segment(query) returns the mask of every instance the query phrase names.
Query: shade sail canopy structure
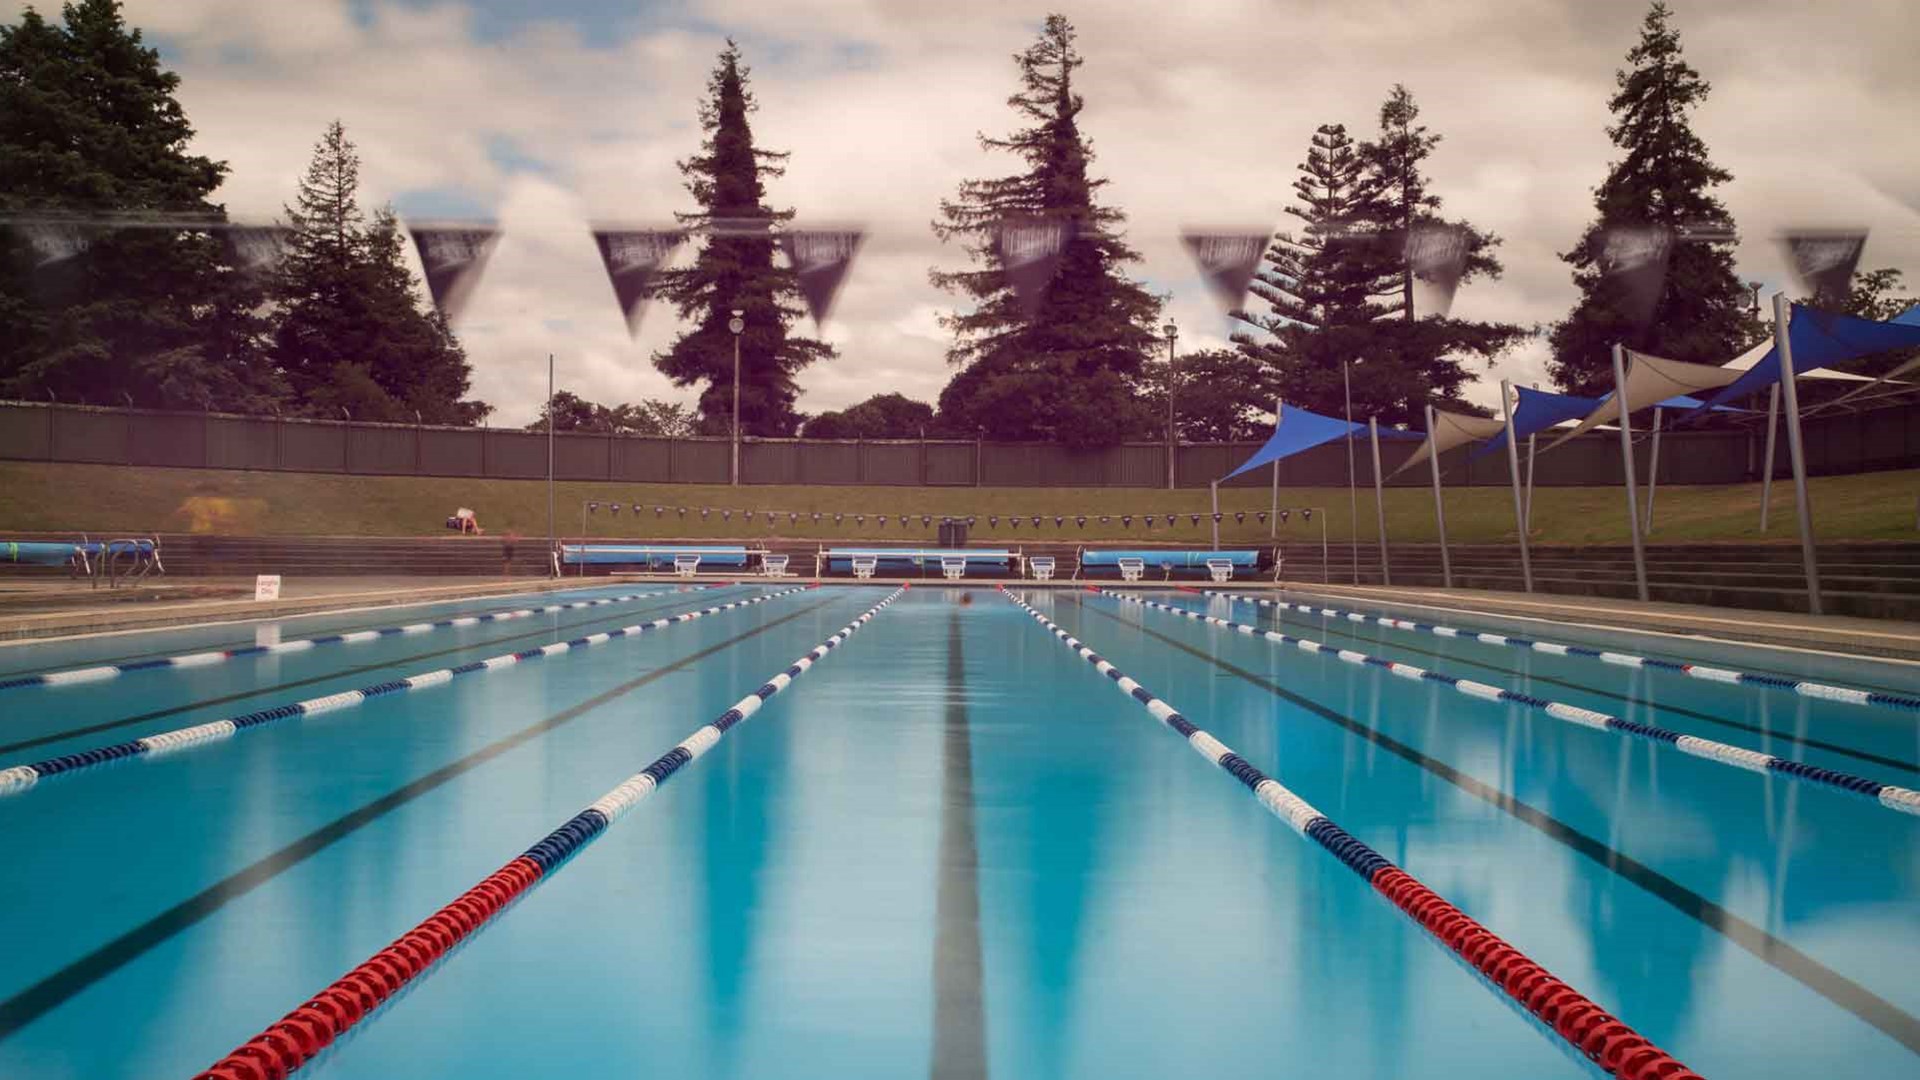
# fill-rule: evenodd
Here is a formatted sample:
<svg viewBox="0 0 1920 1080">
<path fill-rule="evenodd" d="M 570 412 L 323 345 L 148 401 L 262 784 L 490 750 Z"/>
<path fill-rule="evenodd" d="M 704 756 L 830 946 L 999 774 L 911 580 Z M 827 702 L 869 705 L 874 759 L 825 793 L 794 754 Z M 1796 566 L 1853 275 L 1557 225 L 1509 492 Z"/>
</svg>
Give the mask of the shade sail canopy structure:
<svg viewBox="0 0 1920 1080">
<path fill-rule="evenodd" d="M 1890 321 L 1883 322 L 1793 305 L 1789 313 L 1788 334 L 1796 376 L 1822 367 L 1896 349 L 1920 345 L 1920 312 L 1911 310 Z M 1779 359 L 1771 346 L 1752 366 L 1709 400 L 1716 405 L 1766 389 L 1780 378 Z"/>
<path fill-rule="evenodd" d="M 1774 350 L 1774 341 L 1770 336 L 1727 363 L 1725 367 L 1743 372 L 1750 371 L 1763 362 L 1777 366 Z M 1840 381 L 1869 382 L 1869 377 L 1822 367 L 1799 372 L 1798 377 Z"/>
<path fill-rule="evenodd" d="M 1282 403 L 1273 434 L 1265 444 L 1244 462 L 1220 479 L 1225 480 L 1250 470 L 1282 459 L 1353 433 L 1366 434 L 1367 425 L 1325 416 Z M 1416 434 L 1382 429 L 1380 434 L 1383 439 L 1407 439 L 1420 437 Z"/>
<path fill-rule="evenodd" d="M 1519 437 L 1525 438 L 1563 423 L 1583 419 L 1612 397 L 1611 393 L 1595 398 L 1546 392 L 1524 387 L 1516 387 L 1518 402 L 1514 410 L 1513 423 Z M 1690 395 L 1677 395 L 1654 404 L 1658 407 L 1679 410 L 1704 408 L 1707 402 Z M 1506 446 L 1506 432 L 1503 428 L 1473 454 L 1475 458 L 1498 451 Z M 1716 411 L 1745 412 L 1749 410 L 1717 405 Z"/>
<path fill-rule="evenodd" d="M 1432 456 L 1466 443 L 1489 438 L 1504 431 L 1506 425 L 1502 420 L 1436 410 L 1432 414 L 1434 418 L 1434 428 L 1416 451 L 1395 470 L 1395 474 Z"/>
<path fill-rule="evenodd" d="M 1724 367 L 1676 361 L 1627 350 L 1626 385 L 1605 399 L 1575 427 L 1550 444 L 1549 449 L 1602 424 L 1615 422 L 1620 418 L 1623 398 L 1628 412 L 1665 403 L 1676 396 L 1727 386 L 1743 377 L 1739 371 Z"/>
</svg>

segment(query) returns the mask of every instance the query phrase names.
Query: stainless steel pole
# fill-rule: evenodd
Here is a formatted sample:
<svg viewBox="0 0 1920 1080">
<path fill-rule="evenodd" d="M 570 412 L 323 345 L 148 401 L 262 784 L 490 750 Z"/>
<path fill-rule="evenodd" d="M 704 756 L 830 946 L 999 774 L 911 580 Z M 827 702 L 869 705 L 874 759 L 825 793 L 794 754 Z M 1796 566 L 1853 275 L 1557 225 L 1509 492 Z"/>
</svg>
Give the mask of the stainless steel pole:
<svg viewBox="0 0 1920 1080">
<path fill-rule="evenodd" d="M 1616 343 L 1611 350 L 1616 383 L 1615 396 L 1620 405 L 1618 424 L 1619 438 L 1623 461 L 1625 487 L 1629 516 L 1630 533 L 1636 578 L 1637 596 L 1643 603 L 1649 600 L 1645 561 L 1640 528 L 1634 462 L 1631 443 L 1630 420 L 1630 404 L 1624 396 L 1625 374 L 1624 348 Z"/>
<path fill-rule="evenodd" d="M 1350 561 L 1352 584 L 1358 585 L 1358 527 L 1355 452 L 1353 442 L 1353 427 L 1350 382 L 1350 371 L 1351 361 L 1346 361 L 1342 365 L 1345 418 L 1348 426 L 1345 437 L 1349 471 L 1350 519 Z"/>
<path fill-rule="evenodd" d="M 1806 484 L 1804 450 L 1797 404 L 1796 375 L 1793 366 L 1789 326 L 1790 304 L 1783 292 L 1774 295 L 1776 351 L 1779 355 L 1781 375 L 1780 381 L 1795 488 L 1796 505 L 1810 610 L 1816 616 L 1824 613 L 1814 540 L 1810 499 Z"/>
<path fill-rule="evenodd" d="M 730 484 L 737 486 L 740 482 L 740 335 L 735 332 L 733 343 L 732 405 Z"/>
<path fill-rule="evenodd" d="M 1212 527 L 1212 550 L 1219 551 L 1219 517 L 1218 494 L 1218 480 L 1210 481 L 1211 503 L 1212 512 L 1210 516 Z"/>
<path fill-rule="evenodd" d="M 1521 566 L 1525 591 L 1531 594 L 1534 590 L 1531 573 L 1526 509 L 1523 503 L 1520 482 L 1517 442 L 1514 436 L 1511 390 L 1508 380 L 1503 380 L 1501 385 L 1504 420 L 1507 426 L 1507 454 L 1509 462 Z"/>
<path fill-rule="evenodd" d="M 1762 466 L 1762 481 L 1760 531 L 1763 535 L 1768 529 L 1771 494 L 1771 483 L 1775 462 L 1777 421 L 1780 398 L 1780 386 L 1777 382 L 1770 388 L 1766 443 Z"/>
<path fill-rule="evenodd" d="M 1435 445 L 1435 417 L 1433 407 L 1429 403 L 1425 408 L 1425 414 L 1428 438 L 1430 468 L 1443 573 L 1443 583 L 1448 589 L 1454 585 L 1448 548 L 1438 453 L 1431 450 Z"/>
<path fill-rule="evenodd" d="M 556 545 L 557 529 L 555 515 L 554 466 L 555 426 L 556 428 L 554 408 L 555 390 L 555 366 L 554 355 L 549 353 L 549 394 L 547 404 L 548 451 L 547 488 L 549 507 L 549 552 L 553 551 Z"/>
<path fill-rule="evenodd" d="M 1168 344 L 1167 397 L 1167 474 L 1166 486 L 1169 491 L 1174 490 L 1176 482 L 1176 467 L 1177 441 L 1175 427 L 1175 387 L 1177 327 L 1170 319 L 1164 326 Z"/>
<path fill-rule="evenodd" d="M 1662 418 L 1663 410 L 1659 407 L 1655 407 L 1652 431 L 1652 445 L 1649 470 L 1647 506 L 1643 526 L 1643 535 L 1650 537 L 1653 528 L 1655 497 L 1657 489 L 1662 429 Z"/>
<path fill-rule="evenodd" d="M 1380 553 L 1383 584 L 1391 586 L 1384 504 L 1383 481 L 1376 418 L 1369 416 L 1369 427 L 1374 485 L 1376 490 L 1377 534 Z"/>
<path fill-rule="evenodd" d="M 1535 466 L 1537 447 L 1537 434 L 1530 434 L 1528 438 L 1528 454 L 1526 484 L 1525 515 L 1525 523 L 1530 533 L 1531 512 L 1535 491 Z"/>
<path fill-rule="evenodd" d="M 1270 538 L 1277 537 L 1278 515 L 1279 469 L 1279 462 L 1276 458 L 1272 466 L 1271 498 L 1269 522 L 1270 528 Z M 1281 412 L 1283 408 L 1283 402 L 1276 399 L 1276 431 L 1280 420 Z"/>
</svg>

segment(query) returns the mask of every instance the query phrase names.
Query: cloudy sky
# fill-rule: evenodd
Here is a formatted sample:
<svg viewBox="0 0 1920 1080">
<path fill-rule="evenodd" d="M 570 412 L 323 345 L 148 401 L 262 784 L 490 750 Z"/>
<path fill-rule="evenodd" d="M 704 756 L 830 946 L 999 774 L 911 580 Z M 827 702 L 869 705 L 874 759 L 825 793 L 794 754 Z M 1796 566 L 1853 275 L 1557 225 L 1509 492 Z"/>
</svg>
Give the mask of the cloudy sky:
<svg viewBox="0 0 1920 1080">
<path fill-rule="evenodd" d="M 960 179 L 1011 170 L 978 149 L 975 134 L 1009 129 L 1014 53 L 1031 41 L 1048 5 L 988 0 L 126 0 L 127 11 L 184 79 L 181 95 L 205 153 L 233 167 L 222 197 L 234 217 L 268 220 L 291 198 L 315 138 L 338 116 L 362 153 L 366 205 L 391 200 L 404 214 L 498 219 L 506 233 L 459 328 L 476 368 L 476 393 L 499 408 L 494 423 L 525 423 L 545 393 L 545 355 L 556 354 L 561 385 L 600 401 L 693 397 L 656 374 L 647 359 L 673 330 L 668 312 L 651 308 L 638 341 L 630 340 L 585 228 L 589 219 L 660 223 L 689 205 L 673 162 L 697 149 L 696 104 L 723 38 L 736 37 L 752 65 L 760 145 L 793 153 L 771 196 L 809 222 L 863 222 L 871 232 L 824 333 L 842 356 L 803 375 L 805 411 L 839 407 L 889 389 L 932 400 L 948 377 L 937 315 L 953 301 L 927 284 L 928 267 L 959 265 L 961 253 L 934 240 L 927 224 Z M 1310 132 L 1325 121 L 1370 134 L 1379 102 L 1395 81 L 1409 85 L 1442 143 L 1431 169 L 1447 209 L 1505 237 L 1506 278 L 1462 291 L 1456 313 L 1536 325 L 1561 316 L 1574 294 L 1558 256 L 1583 228 L 1609 157 L 1605 100 L 1645 7 L 1569 0 L 1101 0 L 1063 9 L 1080 30 L 1086 130 L 1143 261 L 1136 271 L 1170 299 L 1185 345 L 1221 343 L 1229 329 L 1176 239 L 1183 224 L 1279 225 Z M 1919 110 L 1920 5 L 1908 0 L 1672 0 L 1689 57 L 1715 87 L 1695 126 L 1735 181 L 1721 191 L 1742 230 L 1741 273 L 1776 287 L 1786 271 L 1772 238 L 1785 226 L 1860 224 L 1874 229 L 1862 267 L 1896 266 L 1920 276 Z M 1475 398 L 1492 403 L 1498 379 L 1541 380 L 1545 355 L 1536 343 L 1484 373 Z M 7 16 L 28 5 L 0 0 Z"/>
</svg>

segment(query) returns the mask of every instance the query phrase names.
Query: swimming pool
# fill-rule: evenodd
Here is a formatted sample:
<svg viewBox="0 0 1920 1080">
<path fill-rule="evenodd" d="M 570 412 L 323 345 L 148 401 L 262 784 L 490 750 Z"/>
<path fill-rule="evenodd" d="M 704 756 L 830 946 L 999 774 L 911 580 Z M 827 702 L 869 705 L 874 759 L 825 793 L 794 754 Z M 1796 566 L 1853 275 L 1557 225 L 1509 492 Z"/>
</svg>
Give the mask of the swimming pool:
<svg viewBox="0 0 1920 1080">
<path fill-rule="evenodd" d="M 207 1068 L 594 805 L 612 820 L 539 855 L 541 874 L 304 1067 L 301 1076 L 1070 1077 L 1258 1075 L 1579 1077 L 1599 1071 L 1332 853 L 1188 747 L 1156 717 L 1170 709 L 1701 1076 L 1909 1076 L 1920 1039 L 1920 817 L 1809 776 L 1744 768 L 1638 731 L 1673 732 L 1908 788 L 1920 779 L 1920 714 L 1751 685 L 1176 591 L 1045 590 L 731 585 L 694 592 L 652 584 L 0 649 L 0 680 L 611 597 L 610 603 L 125 671 L 90 681 L 0 690 L 0 770 L 315 700 L 326 707 L 43 778 L 0 799 L 0 1077 L 187 1077 Z M 1638 652 L 1908 695 L 1920 684 L 1909 668 L 1647 637 Z M 1388 663 L 1552 702 L 1490 701 Z M 1638 727 L 1605 729 L 1566 719 L 1584 710 Z M 1552 640 L 1578 646 L 1595 635 L 1554 626 Z M 629 780 L 662 760 L 670 781 Z M 1125 677 L 1097 669 L 1050 626 Z M 1197 621 L 1140 599 L 1257 630 Z M 721 717 L 724 739 L 694 734 Z"/>
</svg>

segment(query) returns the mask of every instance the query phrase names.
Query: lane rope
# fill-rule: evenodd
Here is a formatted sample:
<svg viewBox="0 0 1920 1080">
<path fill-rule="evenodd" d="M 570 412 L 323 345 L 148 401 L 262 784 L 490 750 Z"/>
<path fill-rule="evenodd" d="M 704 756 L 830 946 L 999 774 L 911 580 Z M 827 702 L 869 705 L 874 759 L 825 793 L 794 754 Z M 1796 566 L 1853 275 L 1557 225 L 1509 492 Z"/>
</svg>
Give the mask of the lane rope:
<svg viewBox="0 0 1920 1080">
<path fill-rule="evenodd" d="M 1355 611 L 1322 607 L 1217 590 L 1204 590 L 1206 595 L 1305 614 L 1343 618 L 1351 622 L 1372 623 L 1399 630 L 1414 631 L 1555 655 L 1579 657 L 1619 666 L 1672 671 L 1694 678 L 1724 683 L 1760 686 L 1777 690 L 1789 690 L 1804 696 L 1847 703 L 1920 711 L 1920 697 L 1788 678 L 1778 675 L 1737 670 L 1489 632 L 1481 632 Z"/>
<path fill-rule="evenodd" d="M 198 1080 L 283 1080 L 377 1008 L 541 879 L 550 874 L 683 767 L 708 752 L 733 727 L 754 715 L 768 701 L 853 635 L 906 590 L 903 585 L 745 697 L 485 879 L 199 1075 Z"/>
<path fill-rule="evenodd" d="M 0 679 L 0 691 L 42 686 L 50 687 L 83 684 L 116 678 L 124 674 L 173 668 L 195 668 L 223 663 L 233 659 L 305 651 L 326 645 L 362 643 L 392 636 L 415 634 L 445 628 L 515 620 L 555 612 L 608 605 L 672 594 L 677 591 L 694 592 L 723 586 L 702 585 L 683 590 L 665 590 L 460 616 L 417 623 L 330 634 L 275 643 L 197 652 L 123 663 L 66 669 Z"/>
<path fill-rule="evenodd" d="M 1698 1075 L 1435 893 L 1256 767 L 1034 608 L 1003 588 L 1001 593 L 1161 722 L 1181 735 L 1196 752 L 1241 782 L 1270 812 L 1362 876 L 1371 886 L 1573 1047 L 1621 1080 L 1701 1080 Z"/>
<path fill-rule="evenodd" d="M 1894 811 L 1920 816 L 1920 792 L 1848 773 L 1832 770 L 1579 707 L 1391 660 L 1229 620 L 1122 592 L 1088 587 L 1091 592 L 1282 644 L 1291 644 L 1306 652 L 1335 655 L 1342 662 L 1375 666 L 1403 678 L 1436 682 L 1480 700 L 1521 704 L 1574 725 L 1673 746 L 1688 755 L 1761 774 L 1775 773 L 1864 797 Z"/>
<path fill-rule="evenodd" d="M 225 740 L 241 732 L 290 718 L 312 716 L 355 707 L 380 696 L 446 684 L 463 676 L 495 670 L 647 632 L 805 591 L 818 586 L 802 585 L 702 609 L 447 668 L 443 668 L 276 707 L 72 753 L 25 765 L 0 769 L 0 796 L 23 792 L 46 777 L 83 771 L 114 761 L 139 756 L 161 756 Z"/>
</svg>

